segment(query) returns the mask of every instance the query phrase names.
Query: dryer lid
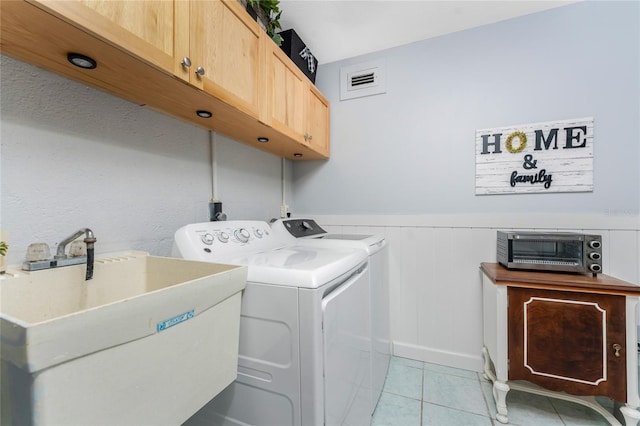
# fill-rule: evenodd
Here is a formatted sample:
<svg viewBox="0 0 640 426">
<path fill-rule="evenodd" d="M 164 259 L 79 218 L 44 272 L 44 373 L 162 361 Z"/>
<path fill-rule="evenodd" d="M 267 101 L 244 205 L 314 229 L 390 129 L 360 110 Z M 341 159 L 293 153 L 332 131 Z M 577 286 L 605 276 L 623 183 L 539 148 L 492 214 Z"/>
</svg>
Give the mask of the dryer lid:
<svg viewBox="0 0 640 426">
<path fill-rule="evenodd" d="M 293 245 L 273 250 L 230 258 L 220 259 L 221 262 L 248 266 L 248 281 L 258 283 L 299 287 L 304 288 L 317 288 L 334 280 L 344 274 L 356 268 L 366 261 L 368 256 L 365 250 L 354 248 L 336 248 Z"/>
</svg>

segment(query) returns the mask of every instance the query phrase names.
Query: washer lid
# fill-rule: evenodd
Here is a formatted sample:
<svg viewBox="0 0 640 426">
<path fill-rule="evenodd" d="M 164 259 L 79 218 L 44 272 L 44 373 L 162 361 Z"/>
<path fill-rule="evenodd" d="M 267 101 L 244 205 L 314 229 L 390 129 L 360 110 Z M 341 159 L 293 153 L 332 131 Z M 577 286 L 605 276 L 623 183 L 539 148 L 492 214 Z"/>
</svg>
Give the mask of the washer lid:
<svg viewBox="0 0 640 426">
<path fill-rule="evenodd" d="M 326 234 L 316 237 L 317 239 L 338 240 L 364 240 L 373 237 L 373 235 L 357 234 Z"/>
<path fill-rule="evenodd" d="M 293 245 L 279 249 L 219 260 L 223 262 L 248 266 L 248 274 L 247 281 L 268 284 L 300 287 L 305 288 L 317 288 L 328 283 L 362 264 L 368 258 L 365 250 L 354 248 L 336 248 Z"/>
<path fill-rule="evenodd" d="M 355 234 L 335 234 L 326 232 L 312 219 L 280 219 L 271 223 L 271 228 L 274 234 L 283 241 L 287 241 L 291 244 L 303 245 L 310 247 L 345 248 L 360 248 L 366 251 L 371 255 L 377 252 L 386 246 L 385 238 L 381 235 Z"/>
<path fill-rule="evenodd" d="M 362 248 L 370 255 L 374 254 L 387 245 L 384 237 L 380 235 L 338 234 L 326 234 L 317 238 L 305 239 L 300 243 L 314 247 L 347 247 Z"/>
</svg>

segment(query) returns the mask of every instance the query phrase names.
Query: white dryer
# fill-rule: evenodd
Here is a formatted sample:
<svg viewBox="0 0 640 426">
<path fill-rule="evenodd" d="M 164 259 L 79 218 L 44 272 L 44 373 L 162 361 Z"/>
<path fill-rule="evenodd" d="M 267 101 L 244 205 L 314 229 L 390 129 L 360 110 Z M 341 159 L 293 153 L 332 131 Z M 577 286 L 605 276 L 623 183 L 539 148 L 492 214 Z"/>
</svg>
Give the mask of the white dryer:
<svg viewBox="0 0 640 426">
<path fill-rule="evenodd" d="M 284 239 L 288 239 L 290 244 L 341 249 L 349 247 L 363 249 L 368 253 L 371 285 L 371 317 L 372 339 L 372 385 L 371 412 L 373 413 L 382 392 L 390 361 L 392 351 L 390 335 L 390 316 L 388 258 L 388 250 L 385 238 L 380 235 L 344 234 L 328 233 L 323 229 L 312 219 L 281 219 L 272 221 L 271 226 L 275 234 Z"/>
<path fill-rule="evenodd" d="M 309 425 L 361 425 L 370 423 L 369 399 L 371 384 L 369 365 L 371 356 L 370 305 L 361 301 L 369 299 L 369 273 L 367 252 L 354 248 L 335 249 L 291 244 L 276 236 L 267 223 L 259 221 L 229 221 L 192 224 L 181 228 L 175 234 L 173 255 L 188 259 L 248 266 L 248 281 L 242 297 L 238 376 L 234 382 L 187 421 L 184 425 L 258 425 L 262 426 Z"/>
</svg>

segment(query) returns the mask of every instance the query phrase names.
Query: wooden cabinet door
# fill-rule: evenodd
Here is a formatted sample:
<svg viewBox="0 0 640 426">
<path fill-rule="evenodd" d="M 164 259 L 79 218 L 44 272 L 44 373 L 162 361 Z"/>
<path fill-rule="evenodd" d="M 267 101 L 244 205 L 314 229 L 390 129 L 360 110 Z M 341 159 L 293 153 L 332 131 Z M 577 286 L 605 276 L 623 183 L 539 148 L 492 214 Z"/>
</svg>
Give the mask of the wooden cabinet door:
<svg viewBox="0 0 640 426">
<path fill-rule="evenodd" d="M 259 91 L 263 76 L 263 51 L 260 47 L 262 37 L 266 37 L 266 33 L 258 26 L 236 0 L 226 0 L 208 1 L 192 0 L 190 4 L 190 31 L 191 83 L 232 106 L 255 118 L 259 117 Z M 195 72 L 199 66 L 204 69 L 204 75 L 199 75 Z"/>
<path fill-rule="evenodd" d="M 179 61 L 176 63 L 175 57 L 186 52 L 180 51 L 188 46 L 188 34 L 175 31 L 180 27 L 188 24 L 179 20 L 189 17 L 180 15 L 180 6 L 186 4 L 183 0 L 132 1 L 122 0 L 62 0 L 60 1 L 37 1 L 36 5 L 65 20 L 79 26 L 116 46 L 120 46 L 133 54 L 166 71 L 173 73 L 179 68 Z M 85 54 L 91 56 L 91 52 L 77 52 Z"/>
<path fill-rule="evenodd" d="M 266 46 L 267 55 L 266 60 L 267 80 L 266 78 L 265 105 L 261 121 L 293 139 L 304 144 L 324 157 L 329 157 L 329 103 L 320 92 L 282 50 L 269 40 Z"/>
<path fill-rule="evenodd" d="M 308 96 L 307 131 L 307 142 L 312 149 L 328 157 L 329 153 L 329 103 L 314 85 L 310 84 Z"/>
<path fill-rule="evenodd" d="M 306 93 L 309 84 L 306 77 L 278 46 L 270 41 L 264 45 L 267 51 L 267 61 L 266 65 L 267 73 L 264 123 L 300 142 L 304 142 L 304 135 L 306 131 Z"/>
<path fill-rule="evenodd" d="M 563 391 L 576 395 L 602 395 L 621 401 L 626 401 L 626 367 L 625 300 L 624 296 L 543 290 L 509 287 L 508 292 L 508 324 L 509 380 L 525 380 L 555 391 Z"/>
</svg>

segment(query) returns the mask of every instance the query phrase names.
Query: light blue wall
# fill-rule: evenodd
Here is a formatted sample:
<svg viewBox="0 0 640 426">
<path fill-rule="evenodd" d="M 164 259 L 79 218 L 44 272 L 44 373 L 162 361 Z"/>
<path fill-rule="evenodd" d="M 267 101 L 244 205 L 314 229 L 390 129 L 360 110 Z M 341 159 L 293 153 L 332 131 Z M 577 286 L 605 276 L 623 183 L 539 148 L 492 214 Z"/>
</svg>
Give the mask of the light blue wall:
<svg viewBox="0 0 640 426">
<path fill-rule="evenodd" d="M 588 1 L 322 66 L 316 83 L 331 102 L 331 159 L 326 162 L 297 162 L 293 168 L 294 213 L 331 214 L 513 213 L 585 213 L 637 215 L 640 207 L 640 133 L 639 128 L 640 104 L 640 8 L 638 2 L 594 2 Z M 476 129 L 593 116 L 594 120 L 594 192 L 588 193 L 475 196 L 475 162 L 474 141 Z M 387 68 L 387 94 L 345 101 L 339 99 L 340 67 L 385 57 Z"/>
</svg>

